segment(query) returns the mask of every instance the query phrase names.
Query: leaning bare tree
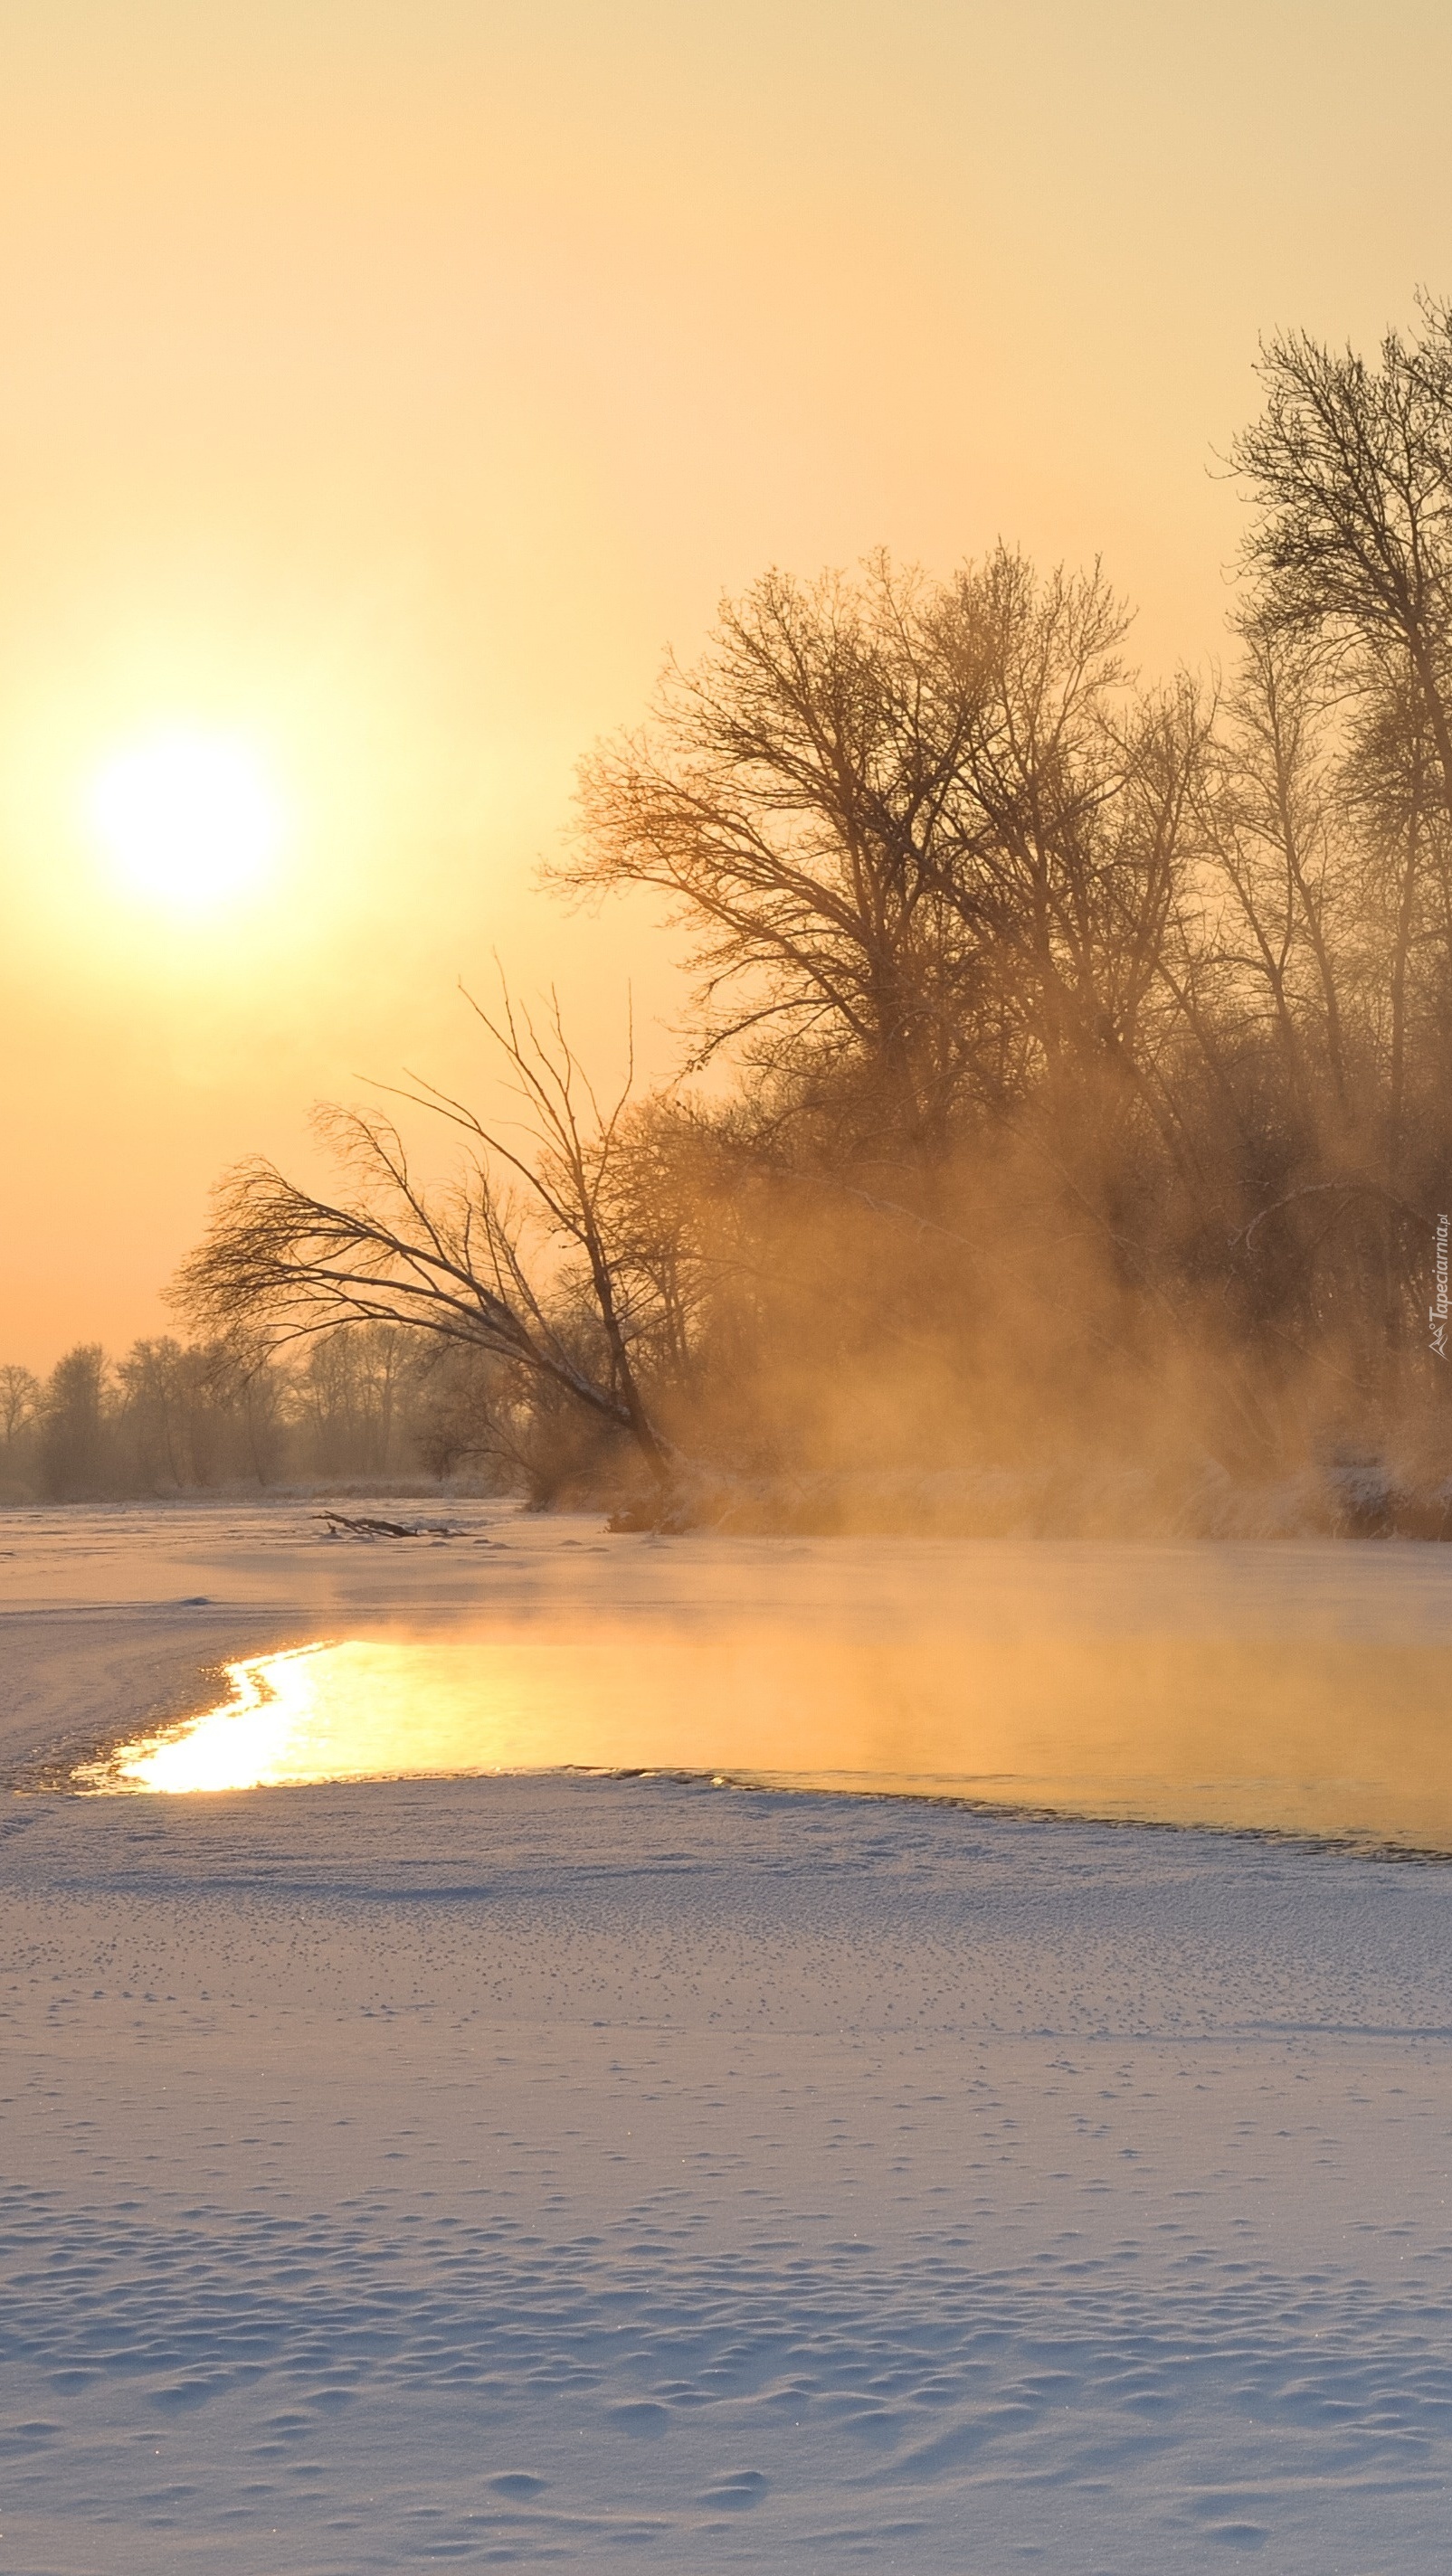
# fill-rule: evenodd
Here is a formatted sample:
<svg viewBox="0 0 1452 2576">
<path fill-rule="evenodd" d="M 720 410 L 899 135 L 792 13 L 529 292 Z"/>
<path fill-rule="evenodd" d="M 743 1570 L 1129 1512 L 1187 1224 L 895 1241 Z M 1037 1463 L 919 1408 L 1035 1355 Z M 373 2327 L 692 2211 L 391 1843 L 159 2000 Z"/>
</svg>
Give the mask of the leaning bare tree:
<svg viewBox="0 0 1452 2576">
<path fill-rule="evenodd" d="M 208 1233 L 177 1275 L 172 1301 L 196 1331 L 268 1352 L 351 1325 L 388 1324 L 489 1355 L 554 1390 L 627 1437 L 662 1492 L 672 1481 L 672 1451 L 648 1412 L 632 1352 L 640 1320 L 641 1281 L 612 1236 L 613 1189 L 631 1083 L 603 1110 L 565 1036 L 557 1000 L 542 1031 L 505 991 L 497 1019 L 466 997 L 500 1052 L 528 1109 L 521 1149 L 484 1124 L 471 1108 L 425 1083 L 393 1094 L 439 1116 L 468 1140 L 465 1171 L 447 1189 L 430 1189 L 416 1177 L 398 1127 L 391 1117 L 327 1105 L 316 1118 L 346 1183 L 336 1199 L 315 1195 L 260 1158 L 241 1164 L 219 1184 Z M 590 1329 L 577 1329 L 582 1300 Z"/>
</svg>

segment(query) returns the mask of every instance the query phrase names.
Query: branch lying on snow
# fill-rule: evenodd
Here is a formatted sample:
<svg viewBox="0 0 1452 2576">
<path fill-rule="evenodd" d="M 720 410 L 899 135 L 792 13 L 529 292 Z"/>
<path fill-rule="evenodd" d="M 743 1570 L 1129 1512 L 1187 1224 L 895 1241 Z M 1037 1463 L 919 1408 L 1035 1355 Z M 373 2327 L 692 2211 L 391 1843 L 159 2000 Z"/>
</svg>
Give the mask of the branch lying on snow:
<svg viewBox="0 0 1452 2576">
<path fill-rule="evenodd" d="M 328 1510 L 314 1515 L 328 1525 L 327 1536 L 334 1537 L 344 1533 L 371 1539 L 379 1537 L 396 1538 L 424 1537 L 447 1538 L 460 1534 L 456 1526 L 445 1522 L 418 1522 L 406 1524 L 368 1516 L 348 1516 Z"/>
</svg>

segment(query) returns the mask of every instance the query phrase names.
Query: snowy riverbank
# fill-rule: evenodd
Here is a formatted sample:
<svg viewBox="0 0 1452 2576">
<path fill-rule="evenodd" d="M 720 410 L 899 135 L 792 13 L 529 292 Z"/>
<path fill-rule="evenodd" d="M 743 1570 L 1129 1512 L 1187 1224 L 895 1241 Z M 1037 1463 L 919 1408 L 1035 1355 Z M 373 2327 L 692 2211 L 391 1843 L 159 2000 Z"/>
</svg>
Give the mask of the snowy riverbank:
<svg viewBox="0 0 1452 2576">
<path fill-rule="evenodd" d="M 908 1802 L 737 1793 L 669 1780 L 474 1779 L 128 1800 L 14 1793 L 0 1806 L 3 2224 L 0 2234 L 0 2562 L 17 2576 L 331 2576 L 443 2563 L 958 2572 L 1211 2569 L 1239 2550 L 1290 2576 L 1401 2576 L 1442 2564 L 1452 2415 L 1452 2230 L 1447 2207 L 1452 2074 L 1452 1872 L 1248 1838 L 985 1817 Z M 305 1529 L 44 1515 L 8 1560 L 3 1755 L 18 1778 L 42 1754 L 195 1697 L 199 1665 L 315 1629 L 327 1609 L 451 1619 L 477 1580 L 457 1551 L 315 1547 Z M 520 1531 L 519 1602 L 595 1576 L 588 1533 Z"/>
</svg>

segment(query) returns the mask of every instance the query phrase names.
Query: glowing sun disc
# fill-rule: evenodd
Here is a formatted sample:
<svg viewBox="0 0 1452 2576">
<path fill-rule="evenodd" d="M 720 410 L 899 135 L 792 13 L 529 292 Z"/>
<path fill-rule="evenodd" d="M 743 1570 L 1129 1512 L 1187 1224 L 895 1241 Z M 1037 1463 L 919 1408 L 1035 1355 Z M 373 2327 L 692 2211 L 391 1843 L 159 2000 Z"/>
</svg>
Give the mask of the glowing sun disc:
<svg viewBox="0 0 1452 2576">
<path fill-rule="evenodd" d="M 135 892 L 180 909 L 201 910 L 252 889 L 265 875 L 282 841 L 284 818 L 280 800 L 260 758 L 247 742 L 229 735 L 174 729 L 116 752 L 96 777 L 91 796 L 91 818 L 98 839 L 121 879 Z"/>
</svg>

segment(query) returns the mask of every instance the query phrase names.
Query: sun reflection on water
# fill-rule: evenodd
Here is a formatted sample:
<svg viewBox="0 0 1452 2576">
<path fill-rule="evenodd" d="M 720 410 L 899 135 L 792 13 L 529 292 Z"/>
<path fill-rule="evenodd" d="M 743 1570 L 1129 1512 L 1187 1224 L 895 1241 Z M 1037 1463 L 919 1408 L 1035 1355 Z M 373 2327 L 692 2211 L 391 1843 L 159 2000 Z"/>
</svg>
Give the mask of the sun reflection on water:
<svg viewBox="0 0 1452 2576">
<path fill-rule="evenodd" d="M 285 1653 L 226 1665 L 230 1696 L 174 1733 L 121 1745 L 103 1761 L 82 1766 L 76 1777 L 89 1787 L 179 1792 L 235 1790 L 275 1784 L 296 1776 L 289 1761 L 306 1737 L 314 1714 L 313 1677 L 317 1659 L 327 1647 L 316 1645 Z"/>
</svg>

